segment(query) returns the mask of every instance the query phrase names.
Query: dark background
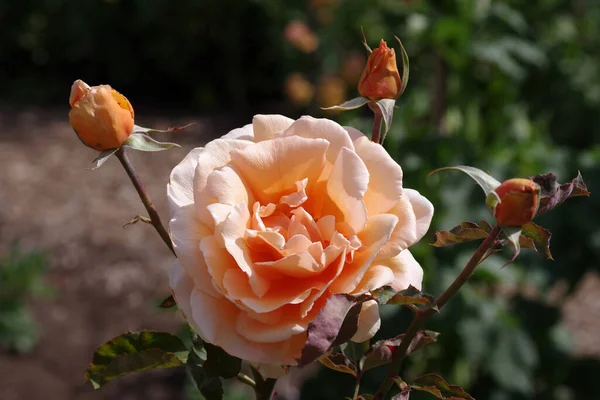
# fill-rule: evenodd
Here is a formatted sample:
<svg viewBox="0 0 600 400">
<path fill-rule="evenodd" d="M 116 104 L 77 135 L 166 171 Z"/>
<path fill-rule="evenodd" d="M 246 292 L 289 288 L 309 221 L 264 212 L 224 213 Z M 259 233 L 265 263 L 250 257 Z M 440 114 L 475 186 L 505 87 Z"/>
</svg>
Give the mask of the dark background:
<svg viewBox="0 0 600 400">
<path fill-rule="evenodd" d="M 185 149 L 133 158 L 165 215 L 164 187 L 169 171 L 191 148 L 248 122 L 254 113 L 278 112 L 294 117 L 307 113 L 329 117 L 369 132 L 372 121 L 367 109 L 335 115 L 318 109 L 353 98 L 366 55 L 361 43 L 361 25 L 372 48 L 383 38 L 397 48 L 393 35 L 401 37 L 411 59 L 410 81 L 384 145 L 405 170 L 405 186 L 418 189 L 432 200 L 437 210 L 430 234 L 413 251 L 425 270 L 424 289 L 438 295 L 456 275 L 474 249 L 468 244 L 440 250 L 430 247 L 434 230 L 449 229 L 463 220 L 489 219 L 481 191 L 465 176 L 451 172 L 427 178 L 427 173 L 443 165 L 469 164 L 491 172 L 500 180 L 554 171 L 561 182 L 572 179 L 580 169 L 593 195 L 599 183 L 600 135 L 600 3 L 593 0 L 369 0 L 226 0 L 219 2 L 196 0 L 19 0 L 0 0 L 0 253 L 0 346 L 0 399 L 194 398 L 182 372 L 138 375 L 94 393 L 82 383 L 82 374 L 95 346 L 126 329 L 158 328 L 176 330 L 179 322 L 174 314 L 157 314 L 152 305 L 168 291 L 164 270 L 170 261 L 168 253 L 145 225 L 121 230 L 121 224 L 143 210 L 115 162 L 94 173 L 84 170 L 95 155 L 80 145 L 67 125 L 69 87 L 77 77 L 92 85 L 108 83 L 131 100 L 139 125 L 163 127 L 194 120 L 199 124 L 175 138 Z M 552 250 L 556 261 L 544 261 L 527 249 L 516 263 L 501 269 L 507 255 L 494 256 L 480 267 L 469 285 L 427 326 L 442 333 L 439 342 L 410 357 L 402 376 L 409 379 L 425 372 L 439 372 L 449 381 L 466 387 L 477 399 L 539 399 L 572 400 L 600 398 L 596 380 L 600 370 L 598 254 L 600 250 L 597 199 L 573 199 L 537 222 L 553 231 Z M 352 394 L 352 378 L 323 369 L 309 379 L 300 394 L 306 399 L 342 398 Z M 397 334 L 408 322 L 409 314 L 386 308 L 381 338 Z M 365 376 L 364 391 L 373 393 L 386 368 Z M 232 386 L 229 398 L 244 397 Z"/>
</svg>

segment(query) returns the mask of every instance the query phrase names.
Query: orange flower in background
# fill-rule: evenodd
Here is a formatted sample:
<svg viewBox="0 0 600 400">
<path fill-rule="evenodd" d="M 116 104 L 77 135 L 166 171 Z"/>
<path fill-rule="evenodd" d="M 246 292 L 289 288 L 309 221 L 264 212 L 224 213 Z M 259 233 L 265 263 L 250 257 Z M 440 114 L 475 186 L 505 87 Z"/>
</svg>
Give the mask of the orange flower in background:
<svg viewBox="0 0 600 400">
<path fill-rule="evenodd" d="M 108 85 L 103 85 L 91 87 L 81 80 L 76 80 L 72 86 L 69 101 L 71 108 L 69 115 L 71 125 L 83 142 L 96 150 L 103 151 L 120 147 L 130 135 L 134 126 L 134 111 L 129 101 L 122 95 Z"/>
<path fill-rule="evenodd" d="M 368 59 L 367 64 L 362 73 L 358 86 L 358 90 L 361 96 L 368 98 L 375 101 L 381 99 L 394 99 L 398 98 L 402 87 L 401 80 L 396 61 L 396 57 L 394 49 L 390 49 L 385 41 L 381 40 L 379 47 L 373 50 Z"/>
<path fill-rule="evenodd" d="M 315 94 L 315 87 L 307 80 L 305 76 L 299 73 L 295 73 L 288 76 L 285 83 L 285 91 L 289 99 L 295 106 L 300 107 L 307 106 L 312 100 Z"/>
<path fill-rule="evenodd" d="M 319 40 L 312 30 L 304 23 L 300 21 L 292 21 L 286 26 L 284 34 L 286 40 L 305 53 L 309 53 L 314 52 L 318 48 Z"/>
<path fill-rule="evenodd" d="M 433 205 L 417 191 L 402 187 L 403 170 L 379 144 L 374 143 L 356 129 L 343 127 L 331 120 L 305 117 L 295 121 L 279 115 L 256 115 L 252 123 L 194 150 L 172 171 L 168 188 L 171 236 L 179 260 L 170 270 L 170 283 L 178 305 L 190 324 L 203 340 L 220 347 L 228 353 L 261 366 L 296 365 L 306 340 L 308 327 L 330 297 L 337 293 L 362 294 L 389 285 L 396 290 L 406 289 L 410 284 L 420 289 L 423 272 L 408 248 L 421 239 L 428 229 L 433 215 Z M 372 337 L 380 327 L 379 308 L 373 299 L 362 304 L 358 330 L 351 340 L 361 342 Z"/>
<path fill-rule="evenodd" d="M 534 217 L 537 211 L 539 203 L 539 188 L 532 180 L 519 178 L 514 178 L 504 182 L 494 190 L 500 201 L 495 207 L 494 216 L 499 224 L 507 226 L 521 226 L 531 221 Z"/>
<path fill-rule="evenodd" d="M 320 81 L 317 91 L 317 98 L 318 102 L 321 107 L 330 107 L 343 102 L 346 98 L 346 83 L 340 77 L 334 76 L 325 76 Z"/>
</svg>

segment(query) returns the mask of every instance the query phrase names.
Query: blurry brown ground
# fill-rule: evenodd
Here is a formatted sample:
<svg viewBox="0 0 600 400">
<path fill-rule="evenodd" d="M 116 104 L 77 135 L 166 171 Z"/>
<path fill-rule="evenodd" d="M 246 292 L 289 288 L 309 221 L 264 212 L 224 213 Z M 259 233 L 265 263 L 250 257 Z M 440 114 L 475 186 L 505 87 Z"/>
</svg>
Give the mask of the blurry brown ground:
<svg viewBox="0 0 600 400">
<path fill-rule="evenodd" d="M 87 400 L 98 399 L 145 400 L 182 399 L 183 370 L 174 370 L 139 374 L 116 380 L 99 391 L 93 391 L 90 385 L 83 382 L 83 374 L 96 346 L 124 331 L 147 329 L 176 331 L 180 326 L 179 314 L 160 311 L 153 305 L 169 294 L 166 270 L 174 259 L 150 225 L 139 224 L 122 229 L 122 225 L 138 214 L 146 215 L 143 206 L 116 159 L 111 159 L 98 171 L 87 171 L 97 153 L 82 146 L 69 127 L 66 108 L 55 112 L 36 110 L 0 110 L 0 256 L 18 241 L 23 249 L 44 250 L 50 261 L 50 271 L 46 279 L 56 290 L 55 298 L 33 302 L 35 315 L 42 329 L 40 342 L 32 353 L 20 357 L 0 352 L 0 400 Z M 191 118 L 142 120 L 138 124 L 160 128 L 197 121 L 197 125 L 172 137 L 158 138 L 182 143 L 182 148 L 156 153 L 129 153 L 165 223 L 168 219 L 165 187 L 170 171 L 192 148 L 247 122 L 228 118 Z M 576 294 L 565 303 L 565 320 L 574 333 L 577 354 L 600 356 L 600 338 L 593 334 L 600 319 L 600 308 L 595 300 L 600 292 L 600 280 L 592 275 L 585 279 Z M 587 316 L 575 311 L 583 304 L 588 308 Z"/>
</svg>

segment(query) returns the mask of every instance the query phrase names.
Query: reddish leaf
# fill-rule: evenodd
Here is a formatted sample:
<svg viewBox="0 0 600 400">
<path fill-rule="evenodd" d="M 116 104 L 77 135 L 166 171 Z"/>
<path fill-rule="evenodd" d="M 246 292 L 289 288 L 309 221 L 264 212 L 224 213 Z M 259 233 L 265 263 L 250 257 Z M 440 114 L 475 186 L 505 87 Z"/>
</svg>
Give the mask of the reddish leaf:
<svg viewBox="0 0 600 400">
<path fill-rule="evenodd" d="M 561 204 L 569 198 L 581 196 L 589 196 L 590 194 L 584 181 L 580 173 L 571 182 L 559 185 L 556 182 L 556 178 L 552 173 L 548 174 L 537 175 L 531 179 L 539 185 L 542 189 L 542 196 L 538 210 L 537 215 L 542 215 Z"/>
<path fill-rule="evenodd" d="M 363 367 L 363 371 L 390 363 L 394 352 L 401 343 L 404 337 L 404 333 L 395 338 L 377 342 L 366 355 Z M 406 355 L 409 355 L 429 344 L 436 342 L 439 335 L 439 333 L 432 331 L 419 331 L 412 340 L 407 350 Z"/>
<path fill-rule="evenodd" d="M 391 400 L 409 400 L 411 387 L 399 377 L 395 377 L 394 382 L 399 389 L 400 389 L 400 393 L 397 394 L 393 396 Z"/>
<path fill-rule="evenodd" d="M 444 247 L 456 244 L 477 240 L 485 239 L 490 229 L 486 229 L 490 226 L 485 221 L 481 221 L 486 225 L 480 226 L 472 222 L 462 222 L 461 225 L 455 227 L 449 231 L 444 231 L 436 232 L 436 240 L 432 245 L 436 247 Z"/>
<path fill-rule="evenodd" d="M 424 306 L 427 308 L 433 308 L 437 310 L 435 299 L 432 295 L 422 292 L 411 285 L 406 289 L 394 295 L 385 303 L 379 303 L 382 304 L 411 305 Z"/>
<path fill-rule="evenodd" d="M 328 299 L 325 305 L 320 311 L 316 318 L 309 325 L 307 331 L 307 339 L 302 350 L 301 358 L 298 361 L 299 366 L 304 366 L 316 360 L 328 351 L 332 346 L 341 344 L 349 340 L 356 332 L 358 328 L 358 318 L 362 302 L 368 299 L 363 297 L 357 298 L 354 296 L 346 294 L 335 294 Z"/>
<path fill-rule="evenodd" d="M 333 370 L 349 374 L 356 376 L 356 366 L 351 362 L 349 358 L 342 353 L 337 353 L 335 354 L 331 354 L 326 357 L 319 358 L 319 361 L 325 366 Z"/>
<path fill-rule="evenodd" d="M 417 378 L 416 378 L 410 386 L 413 389 L 427 392 L 442 400 L 460 399 L 469 400 L 476 400 L 471 396 L 458 385 L 450 385 L 441 377 L 435 374 L 427 374 Z"/>
<path fill-rule="evenodd" d="M 553 258 L 550 249 L 550 240 L 552 235 L 551 232 L 532 222 L 530 222 L 523 226 L 521 241 L 528 240 L 533 244 L 533 247 L 529 247 L 529 242 L 527 242 L 527 246 L 522 245 L 522 247 L 532 248 L 534 250 L 540 253 L 545 259 L 549 260 L 553 260 Z"/>
</svg>

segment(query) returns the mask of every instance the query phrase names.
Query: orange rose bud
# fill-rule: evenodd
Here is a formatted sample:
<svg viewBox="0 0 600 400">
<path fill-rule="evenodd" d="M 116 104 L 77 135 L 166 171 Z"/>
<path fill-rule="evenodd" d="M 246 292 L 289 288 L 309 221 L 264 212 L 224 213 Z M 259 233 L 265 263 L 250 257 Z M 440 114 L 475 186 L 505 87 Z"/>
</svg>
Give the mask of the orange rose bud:
<svg viewBox="0 0 600 400">
<path fill-rule="evenodd" d="M 500 225 L 509 226 L 521 226 L 531 221 L 534 217 L 537 211 L 539 203 L 539 186 L 530 179 L 514 178 L 506 181 L 496 188 L 495 192 L 500 201 L 495 207 L 494 212 L 494 216 Z"/>
<path fill-rule="evenodd" d="M 363 71 L 359 81 L 358 88 L 360 95 L 375 101 L 381 99 L 397 99 L 401 90 L 401 78 L 397 67 L 395 51 L 389 48 L 384 40 L 381 40 L 379 47 L 372 51 L 367 61 L 367 65 Z"/>
<path fill-rule="evenodd" d="M 91 87 L 82 81 L 77 79 L 72 86 L 69 101 L 71 108 L 69 115 L 70 123 L 78 136 L 85 144 L 97 150 L 102 151 L 120 147 L 130 135 L 134 126 L 134 112 L 129 100 L 108 85 L 103 85 Z"/>
</svg>

